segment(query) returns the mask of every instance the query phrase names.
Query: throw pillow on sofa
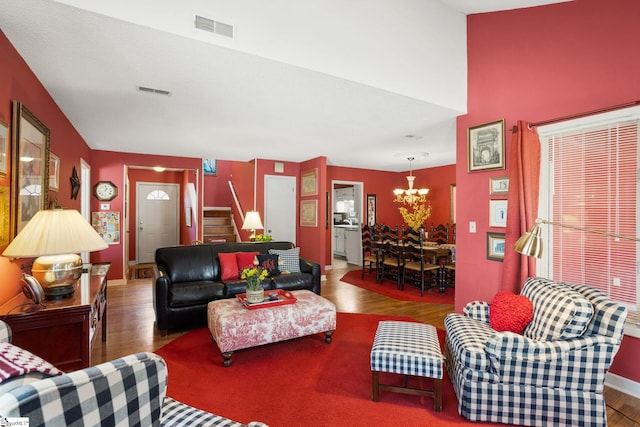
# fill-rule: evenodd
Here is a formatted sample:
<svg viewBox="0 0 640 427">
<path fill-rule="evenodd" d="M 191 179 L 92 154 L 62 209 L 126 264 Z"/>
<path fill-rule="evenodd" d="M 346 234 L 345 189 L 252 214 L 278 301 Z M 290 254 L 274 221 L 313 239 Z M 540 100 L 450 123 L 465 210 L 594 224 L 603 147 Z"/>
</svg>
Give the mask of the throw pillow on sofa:
<svg viewBox="0 0 640 427">
<path fill-rule="evenodd" d="M 276 276 L 280 274 L 279 265 L 279 256 L 275 254 L 258 254 L 257 257 L 259 265 L 265 269 L 269 272 L 269 277 Z"/>
<path fill-rule="evenodd" d="M 518 334 L 522 334 L 527 326 L 531 322 L 533 315 L 533 307 L 532 303 L 526 296 L 518 295 L 509 291 L 499 291 L 490 302 L 489 311 L 490 326 L 496 331 L 501 332 L 506 331 Z"/>
<path fill-rule="evenodd" d="M 244 268 L 249 267 L 255 267 L 255 260 L 256 256 L 260 254 L 257 250 L 254 252 L 236 252 L 235 254 L 237 262 L 238 270 L 241 273 Z"/>
<path fill-rule="evenodd" d="M 239 273 L 237 259 L 235 253 L 218 253 L 218 256 L 221 268 L 221 281 L 239 279 Z"/>
<path fill-rule="evenodd" d="M 297 247 L 287 250 L 269 249 L 269 254 L 273 254 L 278 255 L 282 262 L 282 269 L 291 273 L 300 273 L 299 252 L 299 248 Z"/>
</svg>

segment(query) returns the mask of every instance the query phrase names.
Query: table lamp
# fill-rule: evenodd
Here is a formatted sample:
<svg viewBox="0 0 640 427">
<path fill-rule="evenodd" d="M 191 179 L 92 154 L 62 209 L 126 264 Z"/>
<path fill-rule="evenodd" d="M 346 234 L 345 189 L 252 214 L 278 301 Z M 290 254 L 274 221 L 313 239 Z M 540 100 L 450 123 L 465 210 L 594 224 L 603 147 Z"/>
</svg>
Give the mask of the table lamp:
<svg viewBox="0 0 640 427">
<path fill-rule="evenodd" d="M 82 260 L 78 253 L 106 249 L 108 245 L 79 212 L 72 209 L 39 210 L 6 248 L 2 255 L 11 258 L 26 258 L 39 257 L 32 263 L 32 274 L 42 287 L 46 298 L 51 299 L 68 297 L 74 293 L 76 285 L 82 273 Z"/>
<path fill-rule="evenodd" d="M 250 241 L 255 241 L 255 233 L 256 229 L 263 229 L 264 227 L 261 221 L 260 216 L 258 211 L 251 211 L 247 212 L 243 223 L 241 228 L 244 230 L 250 230 L 251 234 L 250 235 Z"/>
</svg>

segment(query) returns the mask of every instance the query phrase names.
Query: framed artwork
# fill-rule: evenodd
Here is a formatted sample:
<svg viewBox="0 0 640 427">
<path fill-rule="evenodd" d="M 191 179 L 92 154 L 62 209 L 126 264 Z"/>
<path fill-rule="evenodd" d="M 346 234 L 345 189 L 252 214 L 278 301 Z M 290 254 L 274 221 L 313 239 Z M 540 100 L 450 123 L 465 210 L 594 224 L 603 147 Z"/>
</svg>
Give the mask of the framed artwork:
<svg viewBox="0 0 640 427">
<path fill-rule="evenodd" d="M 487 232 L 487 260 L 504 261 L 505 245 L 505 233 L 497 233 Z"/>
<path fill-rule="evenodd" d="M 455 225 L 456 221 L 456 184 L 451 184 L 450 187 L 450 223 Z"/>
<path fill-rule="evenodd" d="M 317 200 L 302 200 L 300 203 L 300 222 L 301 226 L 313 227 L 317 227 Z"/>
<path fill-rule="evenodd" d="M 301 182 L 301 196 L 312 196 L 318 194 L 318 187 L 317 182 L 318 168 L 313 169 L 305 172 L 303 172 Z"/>
<path fill-rule="evenodd" d="M 468 172 L 499 169 L 505 169 L 504 119 L 493 122 L 469 128 L 468 129 Z"/>
<path fill-rule="evenodd" d="M 59 174 L 60 162 L 59 157 L 50 152 L 49 173 L 49 189 L 55 191 L 59 190 Z"/>
<path fill-rule="evenodd" d="M 0 121 L 0 177 L 5 177 L 8 171 L 8 166 L 9 162 L 8 158 L 9 154 L 9 145 L 8 141 L 9 135 L 9 129 L 8 124 L 1 120 Z"/>
<path fill-rule="evenodd" d="M 105 241 L 107 243 L 111 245 L 120 243 L 120 211 L 101 211 L 99 212 L 92 212 L 92 226 L 96 231 Z"/>
<path fill-rule="evenodd" d="M 0 247 L 9 244 L 10 234 L 10 188 L 5 186 L 0 186 Z"/>
<path fill-rule="evenodd" d="M 39 119 L 20 102 L 14 100 L 13 107 L 12 173 L 12 191 L 15 196 L 11 198 L 12 223 L 11 228 L 12 237 L 18 234 L 30 219 L 41 209 L 46 209 L 48 204 L 50 131 Z"/>
<path fill-rule="evenodd" d="M 494 178 L 490 178 L 490 195 L 504 195 L 508 194 L 509 186 L 509 177 L 496 177 Z"/>
<path fill-rule="evenodd" d="M 216 160 L 214 159 L 210 159 L 207 158 L 203 159 L 203 173 L 206 175 L 216 175 L 216 167 L 217 169 Z"/>
<path fill-rule="evenodd" d="M 506 227 L 507 215 L 507 200 L 489 200 L 490 206 L 489 227 Z"/>
<path fill-rule="evenodd" d="M 374 194 L 367 194 L 366 198 L 367 200 L 367 224 L 368 226 L 372 226 L 376 224 L 376 195 Z"/>
</svg>

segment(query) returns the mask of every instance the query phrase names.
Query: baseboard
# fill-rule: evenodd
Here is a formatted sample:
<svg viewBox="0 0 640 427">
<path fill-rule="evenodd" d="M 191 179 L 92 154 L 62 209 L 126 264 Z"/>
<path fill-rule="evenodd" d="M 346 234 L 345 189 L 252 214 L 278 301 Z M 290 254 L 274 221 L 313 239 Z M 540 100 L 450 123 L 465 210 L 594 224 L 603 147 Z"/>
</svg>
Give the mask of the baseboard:
<svg viewBox="0 0 640 427">
<path fill-rule="evenodd" d="M 636 398 L 640 398 L 640 383 L 636 382 L 615 374 L 607 373 L 605 381 L 605 385 L 609 387 L 622 392 Z"/>
</svg>

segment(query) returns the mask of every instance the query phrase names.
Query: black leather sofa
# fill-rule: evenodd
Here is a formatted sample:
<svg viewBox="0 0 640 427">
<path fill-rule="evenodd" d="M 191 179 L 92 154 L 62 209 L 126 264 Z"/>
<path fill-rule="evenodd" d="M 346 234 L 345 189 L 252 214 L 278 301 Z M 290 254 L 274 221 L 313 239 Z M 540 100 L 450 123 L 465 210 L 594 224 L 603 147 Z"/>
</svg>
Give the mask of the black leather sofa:
<svg viewBox="0 0 640 427">
<path fill-rule="evenodd" d="M 207 326 L 207 306 L 210 301 L 232 297 L 246 291 L 246 282 L 240 279 L 221 281 L 222 270 L 217 253 L 252 252 L 268 253 L 268 249 L 291 249 L 295 247 L 292 242 L 229 242 L 225 243 L 185 246 L 179 246 L 160 248 L 156 250 L 155 259 L 157 267 L 154 290 L 154 305 L 157 328 L 164 334 L 170 330 L 181 330 Z M 307 288 L 320 296 L 320 284 L 321 272 L 319 264 L 300 258 L 300 273 L 283 274 L 267 278 L 263 283 L 264 289 L 302 290 Z"/>
</svg>

